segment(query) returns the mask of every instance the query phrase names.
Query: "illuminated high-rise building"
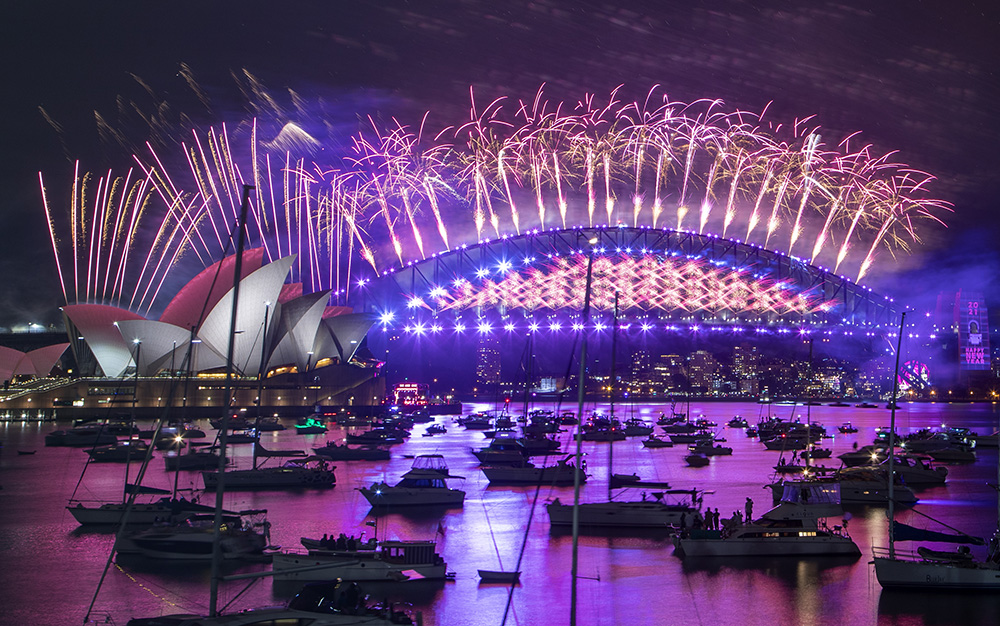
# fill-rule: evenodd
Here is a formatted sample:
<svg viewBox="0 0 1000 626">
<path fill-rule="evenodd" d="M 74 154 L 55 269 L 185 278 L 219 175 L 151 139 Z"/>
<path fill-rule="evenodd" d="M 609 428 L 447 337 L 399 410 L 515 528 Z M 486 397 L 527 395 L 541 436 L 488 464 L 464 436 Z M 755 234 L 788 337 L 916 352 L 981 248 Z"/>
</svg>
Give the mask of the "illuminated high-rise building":
<svg viewBox="0 0 1000 626">
<path fill-rule="evenodd" d="M 499 339 L 494 333 L 479 333 L 476 355 L 476 383 L 479 387 L 500 384 L 501 376 Z"/>
<path fill-rule="evenodd" d="M 715 387 L 715 375 L 719 367 L 719 363 L 710 352 L 704 350 L 700 350 L 692 353 L 689 363 L 689 379 L 691 390 L 696 393 L 700 392 L 704 393 L 709 392 Z"/>
<path fill-rule="evenodd" d="M 759 376 L 760 360 L 758 346 L 748 343 L 744 343 L 734 347 L 733 354 L 733 372 L 737 385 L 737 391 L 742 394 L 757 395 L 760 390 Z"/>
</svg>

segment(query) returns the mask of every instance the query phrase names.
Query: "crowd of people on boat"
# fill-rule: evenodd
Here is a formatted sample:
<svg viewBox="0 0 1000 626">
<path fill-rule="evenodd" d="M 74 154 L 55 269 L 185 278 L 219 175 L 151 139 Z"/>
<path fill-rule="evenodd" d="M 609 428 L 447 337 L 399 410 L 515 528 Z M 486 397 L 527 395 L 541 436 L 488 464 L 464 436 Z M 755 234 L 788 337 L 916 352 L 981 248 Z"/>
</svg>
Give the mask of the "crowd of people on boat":
<svg viewBox="0 0 1000 626">
<path fill-rule="evenodd" d="M 372 549 L 376 541 L 374 537 L 365 542 L 361 537 L 348 536 L 344 533 L 340 533 L 335 539 L 331 533 L 330 535 L 324 534 L 319 543 L 322 548 L 331 550 L 352 551 L 356 551 L 360 549 Z"/>
<path fill-rule="evenodd" d="M 753 500 L 748 497 L 745 504 L 745 512 L 737 510 L 732 513 L 731 517 L 723 519 L 718 508 L 713 510 L 710 506 L 703 515 L 700 511 L 695 511 L 690 518 L 690 527 L 688 513 L 682 514 L 680 521 L 679 532 L 682 537 L 687 537 L 690 530 L 701 530 L 722 531 L 724 536 L 729 532 L 753 520 Z"/>
</svg>

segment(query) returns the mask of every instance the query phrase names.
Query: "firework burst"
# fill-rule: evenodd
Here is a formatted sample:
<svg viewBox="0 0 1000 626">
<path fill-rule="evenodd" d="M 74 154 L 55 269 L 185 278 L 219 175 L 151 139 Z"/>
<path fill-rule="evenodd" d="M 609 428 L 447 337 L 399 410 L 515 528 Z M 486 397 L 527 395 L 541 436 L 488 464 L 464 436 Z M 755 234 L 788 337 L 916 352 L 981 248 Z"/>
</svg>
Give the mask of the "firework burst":
<svg viewBox="0 0 1000 626">
<path fill-rule="evenodd" d="M 729 235 L 850 274 L 858 281 L 871 272 L 880 254 L 907 252 L 918 241 L 925 222 L 938 223 L 950 207 L 927 190 L 934 177 L 894 161 L 893 154 L 872 157 L 870 146 L 851 150 L 852 136 L 831 148 L 809 118 L 788 125 L 770 124 L 762 114 L 725 110 L 721 101 L 674 102 L 654 87 L 642 101 L 624 102 L 616 90 L 603 100 L 589 94 L 574 104 L 548 102 L 541 89 L 529 102 L 497 98 L 482 107 L 470 91 L 469 120 L 429 133 L 426 116 L 416 128 L 394 120 L 383 126 L 372 120 L 348 142 L 350 153 L 332 163 L 318 163 L 311 154 L 321 142 L 293 124 L 284 123 L 278 136 L 263 140 L 256 119 L 240 125 L 234 134 L 226 125 L 191 134 L 180 146 L 186 168 L 173 174 L 151 144 L 133 156 L 136 166 L 124 176 L 75 173 L 67 211 L 55 211 L 43 185 L 43 203 L 66 302 L 115 302 L 145 312 L 156 306 L 166 278 L 182 260 L 193 256 L 206 265 L 227 251 L 243 184 L 255 186 L 248 237 L 272 259 L 297 253 L 294 278 L 312 288 L 345 291 L 353 275 L 378 274 L 462 245 L 462 235 L 478 240 L 539 229 L 619 224 Z M 252 80 L 253 92 L 269 111 L 278 105 Z"/>
</svg>

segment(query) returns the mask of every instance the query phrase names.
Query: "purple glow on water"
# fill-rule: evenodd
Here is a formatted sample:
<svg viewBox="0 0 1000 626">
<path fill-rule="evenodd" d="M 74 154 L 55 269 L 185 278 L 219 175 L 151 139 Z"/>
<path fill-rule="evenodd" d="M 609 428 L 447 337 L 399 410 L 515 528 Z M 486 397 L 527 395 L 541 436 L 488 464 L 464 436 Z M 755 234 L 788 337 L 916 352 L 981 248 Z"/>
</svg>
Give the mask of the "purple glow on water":
<svg viewBox="0 0 1000 626">
<path fill-rule="evenodd" d="M 509 593 L 507 586 L 480 584 L 475 570 L 516 568 L 525 536 L 521 583 L 515 590 L 509 624 L 540 625 L 569 623 L 571 538 L 568 532 L 551 531 L 543 505 L 550 498 L 572 501 L 572 487 L 542 487 L 532 515 L 535 487 L 490 487 L 470 451 L 487 443 L 481 431 L 467 431 L 444 415 L 435 421 L 447 427 L 447 434 L 422 437 L 427 425 L 416 425 L 408 442 L 393 447 L 391 461 L 336 463 L 337 486 L 334 490 L 290 492 L 243 492 L 227 497 L 229 507 L 269 509 L 273 543 L 295 549 L 301 537 L 321 537 L 324 533 L 371 534 L 369 505 L 355 488 L 383 480 L 393 484 L 412 464 L 411 454 L 444 454 L 452 473 L 466 478 L 452 482 L 467 492 L 464 508 L 412 513 L 392 511 L 378 519 L 379 537 L 437 540 L 455 582 L 424 581 L 370 590 L 374 596 L 405 600 L 422 612 L 425 625 L 499 625 Z M 868 564 L 872 546 L 886 543 L 884 508 L 852 507 L 849 530 L 863 552 L 860 559 L 738 559 L 680 560 L 664 533 L 587 533 L 580 538 L 578 623 L 584 626 L 626 624 L 837 625 L 902 624 L 954 626 L 1000 622 L 1000 599 L 962 596 L 957 605 L 951 595 L 928 600 L 927 594 L 888 594 L 881 591 Z M 57 425 L 0 423 L 5 449 L 0 458 L 0 537 L 4 566 L 0 571 L 0 624 L 80 624 L 106 561 L 112 535 L 80 529 L 64 508 L 80 476 L 87 454 L 75 448 L 44 448 L 43 437 Z M 614 471 L 687 488 L 710 489 L 703 503 L 727 516 L 752 496 L 758 515 L 771 506 L 766 489 L 779 455 L 725 423 L 740 414 L 752 424 L 768 409 L 755 403 L 692 403 L 690 414 L 712 420 L 735 454 L 714 458 L 706 468 L 689 468 L 681 459 L 687 448 L 645 449 L 636 437 L 614 444 Z M 166 565 L 122 558 L 121 569 L 112 566 L 96 607 L 110 612 L 119 626 L 132 617 L 207 609 L 207 567 Z M 974 535 L 989 536 L 995 524 L 996 449 L 980 449 L 975 464 L 950 466 L 947 486 L 918 491 L 918 510 Z M 995 430 L 997 408 L 990 405 L 904 404 L 896 417 L 901 435 L 946 421 L 984 433 Z M 810 406 L 811 419 L 831 429 L 850 420 L 860 432 L 824 440 L 835 456 L 822 464 L 837 466 L 836 455 L 872 441 L 876 427 L 888 424 L 888 410 Z M 91 464 L 76 496 L 84 500 L 119 497 L 123 465 Z M 583 502 L 604 499 L 607 493 L 608 443 L 583 443 L 590 476 L 580 495 Z M 291 430 L 266 434 L 267 449 L 307 449 L 344 436 L 338 426 L 325 435 L 296 435 Z M 281 603 L 295 590 L 266 579 L 256 583 L 235 605 L 245 607 Z M 652 423 L 669 404 L 618 404 L 615 411 L 623 418 L 636 415 Z M 173 479 L 156 457 L 150 467 L 148 485 L 170 488 Z M 249 464 L 250 448 L 244 445 L 232 448 L 238 465 Z M 803 407 L 772 406 L 771 411 L 787 418 L 804 411 Z M 201 486 L 197 472 L 183 472 L 180 487 Z M 498 404 L 466 403 L 466 412 L 496 409 Z M 229 565 L 238 572 L 268 569 L 267 564 Z M 566 428 L 558 437 L 567 453 L 575 449 Z M 231 600 L 242 586 L 225 586 L 223 602 Z M 900 519 L 913 524 L 915 513 L 904 510 Z M 37 450 L 35 455 L 17 455 L 16 450 Z"/>
</svg>

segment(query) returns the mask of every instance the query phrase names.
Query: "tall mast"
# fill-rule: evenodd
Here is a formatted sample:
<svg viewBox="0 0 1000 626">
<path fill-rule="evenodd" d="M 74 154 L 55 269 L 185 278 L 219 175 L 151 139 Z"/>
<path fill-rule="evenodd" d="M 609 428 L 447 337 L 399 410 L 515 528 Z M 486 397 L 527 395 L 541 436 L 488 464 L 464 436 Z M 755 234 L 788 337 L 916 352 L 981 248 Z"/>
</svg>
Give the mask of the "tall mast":
<svg viewBox="0 0 1000 626">
<path fill-rule="evenodd" d="M 587 337 L 589 320 L 593 265 L 593 246 L 597 241 L 596 237 L 589 241 L 591 247 L 588 253 L 584 303 L 582 315 L 582 331 L 580 363 L 578 382 L 578 420 L 576 434 L 576 443 L 574 481 L 574 501 L 572 519 L 571 609 L 570 620 L 570 626 L 576 626 L 576 620 L 578 569 L 579 513 L 580 485 L 580 475 L 582 463 L 582 435 L 583 415 L 585 396 L 585 383 L 587 352 Z"/>
<path fill-rule="evenodd" d="M 528 424 L 528 417 L 530 397 L 530 387 L 532 379 L 532 347 L 533 331 L 529 329 L 526 345 L 526 352 L 525 375 L 526 376 L 523 409 L 525 424 Z"/>
<path fill-rule="evenodd" d="M 616 385 L 616 351 L 618 324 L 618 319 L 619 293 L 616 289 L 614 296 L 614 306 L 612 331 L 611 354 L 611 378 L 609 390 L 610 422 L 612 429 L 615 421 L 614 409 Z M 612 430 L 609 434 L 609 444 L 608 448 L 609 452 L 608 471 L 608 500 L 610 501 L 612 496 L 613 474 L 613 449 L 614 435 Z"/>
<path fill-rule="evenodd" d="M 232 308 L 226 364 L 225 387 L 223 413 L 220 426 L 219 445 L 220 450 L 217 477 L 212 559 L 209 612 L 211 617 L 217 616 L 218 588 L 221 569 L 222 554 L 221 547 L 221 533 L 225 478 L 227 436 L 230 419 L 230 397 L 232 393 L 232 376 L 240 281 L 242 269 L 242 258 L 244 243 L 243 237 L 248 211 L 250 191 L 255 187 L 244 184 L 240 218 L 237 225 L 237 234 L 236 255 L 234 267 Z"/>
<path fill-rule="evenodd" d="M 265 312 L 263 326 L 261 348 L 261 357 L 258 375 L 257 404 L 257 411 L 255 423 L 254 434 L 252 468 L 257 469 L 259 438 L 259 426 L 262 415 L 262 393 L 264 377 L 266 372 L 267 354 L 268 343 L 267 342 L 267 331 L 270 303 L 265 301 Z"/>
<path fill-rule="evenodd" d="M 898 394 L 898 377 L 902 336 L 905 323 L 905 311 L 902 312 L 898 334 L 894 369 L 892 373 L 893 384 L 890 402 L 891 411 L 889 436 L 888 441 L 888 505 L 887 516 L 889 520 L 889 529 L 888 533 L 889 543 L 889 559 L 895 559 L 894 542 L 894 458 L 896 399 Z"/>
<path fill-rule="evenodd" d="M 126 460 L 125 479 L 123 499 L 123 503 L 127 502 L 129 494 L 129 472 L 131 457 L 133 438 L 132 430 L 135 426 L 136 416 L 136 407 L 137 395 L 139 387 L 139 360 L 141 345 L 140 339 L 134 339 L 135 351 L 132 355 L 135 367 L 135 374 L 133 384 L 133 397 L 131 405 L 131 411 L 129 429 L 128 446 L 126 449 Z M 151 446 L 156 440 L 155 438 L 151 442 Z M 137 480 L 136 490 L 139 486 Z"/>
</svg>

